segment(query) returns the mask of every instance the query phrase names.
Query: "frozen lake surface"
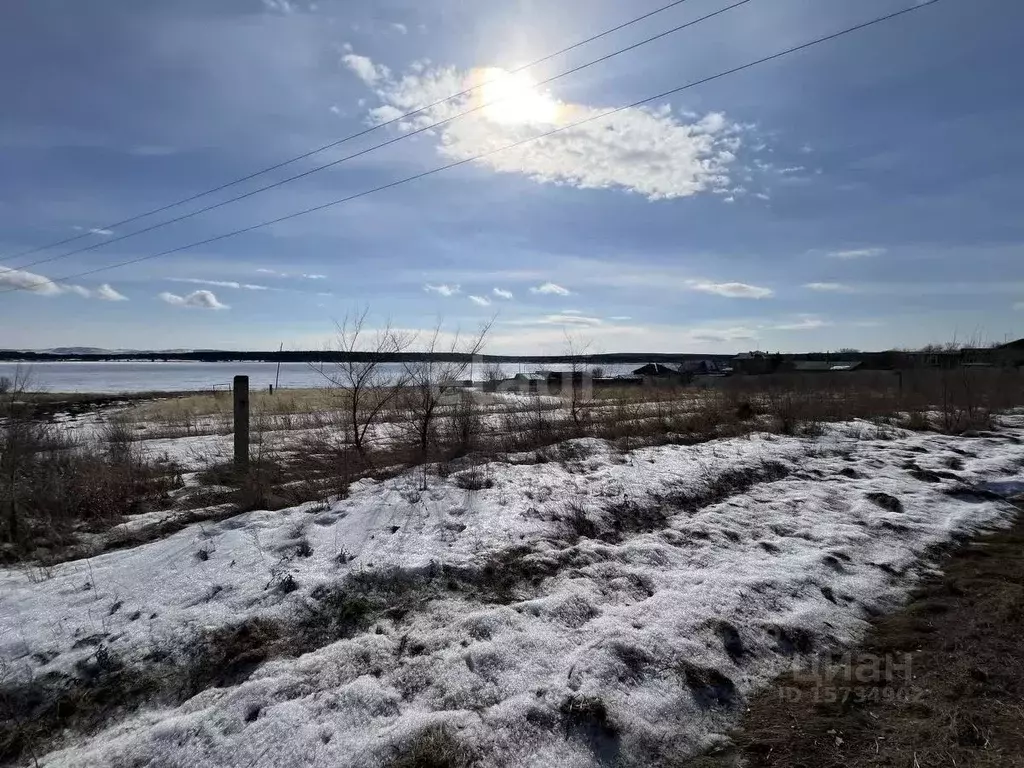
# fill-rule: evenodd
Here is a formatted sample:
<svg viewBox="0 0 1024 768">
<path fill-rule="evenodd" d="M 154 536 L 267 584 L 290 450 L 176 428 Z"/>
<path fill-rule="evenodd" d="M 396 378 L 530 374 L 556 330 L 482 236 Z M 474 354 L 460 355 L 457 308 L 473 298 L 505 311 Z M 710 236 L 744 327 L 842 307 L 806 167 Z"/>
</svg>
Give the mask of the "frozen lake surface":
<svg viewBox="0 0 1024 768">
<path fill-rule="evenodd" d="M 247 362 L 132 362 L 48 362 L 23 364 L 21 369 L 30 371 L 32 389 L 56 392 L 122 393 L 153 391 L 193 391 L 228 387 L 235 375 L 249 375 L 251 389 L 263 389 L 275 382 L 277 363 Z M 317 370 L 305 363 L 283 363 L 280 367 L 280 386 L 288 388 L 307 388 L 324 386 L 325 379 Z M 504 375 L 512 376 L 521 371 L 530 372 L 540 369 L 569 370 L 569 364 L 536 363 L 501 364 Z M 601 366 L 607 375 L 618 375 L 636 368 L 638 364 Z M 0 363 L 0 377 L 14 378 L 18 363 Z M 484 365 L 478 364 L 467 370 L 467 377 L 478 381 L 484 377 Z M 386 368 L 398 373 L 402 370 L 401 364 L 384 364 Z M 327 364 L 325 370 L 332 371 L 334 364 Z"/>
</svg>

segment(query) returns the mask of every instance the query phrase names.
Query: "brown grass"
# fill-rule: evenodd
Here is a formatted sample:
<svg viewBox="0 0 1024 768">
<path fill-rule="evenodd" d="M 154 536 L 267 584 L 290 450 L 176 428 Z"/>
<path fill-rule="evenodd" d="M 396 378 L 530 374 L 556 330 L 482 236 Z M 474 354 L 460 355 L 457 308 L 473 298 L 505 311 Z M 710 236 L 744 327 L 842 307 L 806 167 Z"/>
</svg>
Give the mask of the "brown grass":
<svg viewBox="0 0 1024 768">
<path fill-rule="evenodd" d="M 693 766 L 735 766 L 741 764 L 755 768 L 912 768 L 928 766 L 953 766 L 977 768 L 1024 767 L 1024 580 L 1024 516 L 1012 529 L 986 536 L 946 556 L 942 572 L 917 588 L 905 609 L 875 621 L 867 639 L 854 653 L 850 662 L 813 673 L 789 673 L 753 699 L 735 739 L 738 748 L 724 755 L 702 757 Z M 876 666 L 876 659 L 894 660 L 896 664 Z M 869 674 L 872 669 L 888 670 L 889 674 Z"/>
<path fill-rule="evenodd" d="M 104 429 L 99 446 L 80 446 L 51 424 L 8 411 L 6 417 L 0 416 L 0 561 L 9 562 L 30 558 L 52 562 L 77 543 L 83 533 L 103 532 L 123 521 L 128 515 L 170 507 L 170 491 L 181 483 L 175 468 L 143 461 L 134 444 L 131 430 L 121 422 L 113 421 Z"/>
</svg>

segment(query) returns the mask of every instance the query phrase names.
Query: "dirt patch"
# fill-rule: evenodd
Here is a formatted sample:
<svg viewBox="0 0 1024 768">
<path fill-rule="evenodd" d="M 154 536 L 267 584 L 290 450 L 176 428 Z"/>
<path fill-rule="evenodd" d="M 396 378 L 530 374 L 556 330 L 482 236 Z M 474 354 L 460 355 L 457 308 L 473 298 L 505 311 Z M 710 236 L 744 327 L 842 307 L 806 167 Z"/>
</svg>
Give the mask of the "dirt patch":
<svg viewBox="0 0 1024 768">
<path fill-rule="evenodd" d="M 475 761 L 475 757 L 471 749 L 462 743 L 455 732 L 444 724 L 430 726 L 413 737 L 387 765 L 387 768 L 469 768 Z"/>
<path fill-rule="evenodd" d="M 906 608 L 877 620 L 865 642 L 848 656 L 803 672 L 787 674 L 752 700 L 740 730 L 734 736 L 736 747 L 723 755 L 698 757 L 693 766 L 748 766 L 752 768 L 912 768 L 928 766 L 987 768 L 1024 767 L 1024 519 L 1023 515 L 1011 529 L 983 537 L 947 555 L 942 572 L 915 589 Z"/>
<path fill-rule="evenodd" d="M 620 748 L 619 729 L 610 718 L 604 702 L 600 698 L 574 694 L 563 701 L 560 708 L 566 738 L 578 740 L 587 745 L 600 766 L 619 764 Z"/>
<path fill-rule="evenodd" d="M 880 492 L 872 492 L 865 495 L 868 500 L 885 510 L 894 513 L 902 513 L 904 509 L 901 501 L 889 494 Z"/>
<path fill-rule="evenodd" d="M 570 498 L 558 520 L 564 538 L 569 541 L 585 538 L 596 539 L 608 543 L 620 543 L 630 536 L 662 530 L 666 528 L 671 517 L 680 512 L 691 514 L 740 493 L 746 492 L 760 484 L 781 480 L 791 472 L 783 463 L 774 461 L 763 461 L 751 466 L 727 469 L 717 474 L 709 474 L 699 487 L 671 490 L 664 495 L 653 494 L 650 499 L 641 500 L 623 499 L 600 510 L 588 511 L 580 499 Z"/>
</svg>

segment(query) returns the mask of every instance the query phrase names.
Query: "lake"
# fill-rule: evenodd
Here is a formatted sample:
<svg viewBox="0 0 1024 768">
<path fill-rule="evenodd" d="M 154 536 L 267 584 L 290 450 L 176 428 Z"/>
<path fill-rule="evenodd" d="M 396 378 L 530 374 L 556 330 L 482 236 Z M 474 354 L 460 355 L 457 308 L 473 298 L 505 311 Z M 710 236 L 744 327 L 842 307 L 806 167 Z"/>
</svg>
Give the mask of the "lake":
<svg viewBox="0 0 1024 768">
<path fill-rule="evenodd" d="M 80 393 L 126 393 L 152 391 L 191 391 L 229 388 L 234 375 L 249 375 L 251 389 L 264 389 L 275 381 L 278 364 L 251 362 L 47 362 L 22 364 L 21 368 L 30 372 L 32 389 L 53 392 Z M 324 386 L 325 378 L 305 363 L 282 363 L 280 367 L 280 386 L 287 388 L 312 388 Z M 569 364 L 530 363 L 514 363 L 500 365 L 503 374 L 510 377 L 519 372 L 531 372 L 541 368 L 556 370 L 570 370 Z M 629 372 L 635 365 L 602 365 L 606 375 L 617 375 Z M 0 362 L 0 377 L 14 378 L 19 364 Z M 478 364 L 471 371 L 473 380 L 482 380 L 485 365 Z M 385 368 L 397 373 L 401 371 L 401 364 L 384 364 Z M 471 378 L 469 369 L 466 378 Z"/>
</svg>

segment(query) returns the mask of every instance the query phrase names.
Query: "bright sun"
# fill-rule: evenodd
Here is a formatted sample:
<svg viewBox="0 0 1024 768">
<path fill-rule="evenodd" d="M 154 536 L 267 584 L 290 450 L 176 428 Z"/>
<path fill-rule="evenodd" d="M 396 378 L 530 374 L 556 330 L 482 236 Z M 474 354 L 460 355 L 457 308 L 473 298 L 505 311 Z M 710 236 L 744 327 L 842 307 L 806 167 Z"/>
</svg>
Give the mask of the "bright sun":
<svg viewBox="0 0 1024 768">
<path fill-rule="evenodd" d="M 485 105 L 482 111 L 487 118 L 495 122 L 510 124 L 542 123 L 549 124 L 557 122 L 560 109 L 559 103 L 548 95 L 538 91 L 534 82 L 524 73 L 512 73 L 500 68 L 485 68 L 477 71 L 477 78 L 481 86 L 477 93 L 478 103 Z"/>
</svg>

